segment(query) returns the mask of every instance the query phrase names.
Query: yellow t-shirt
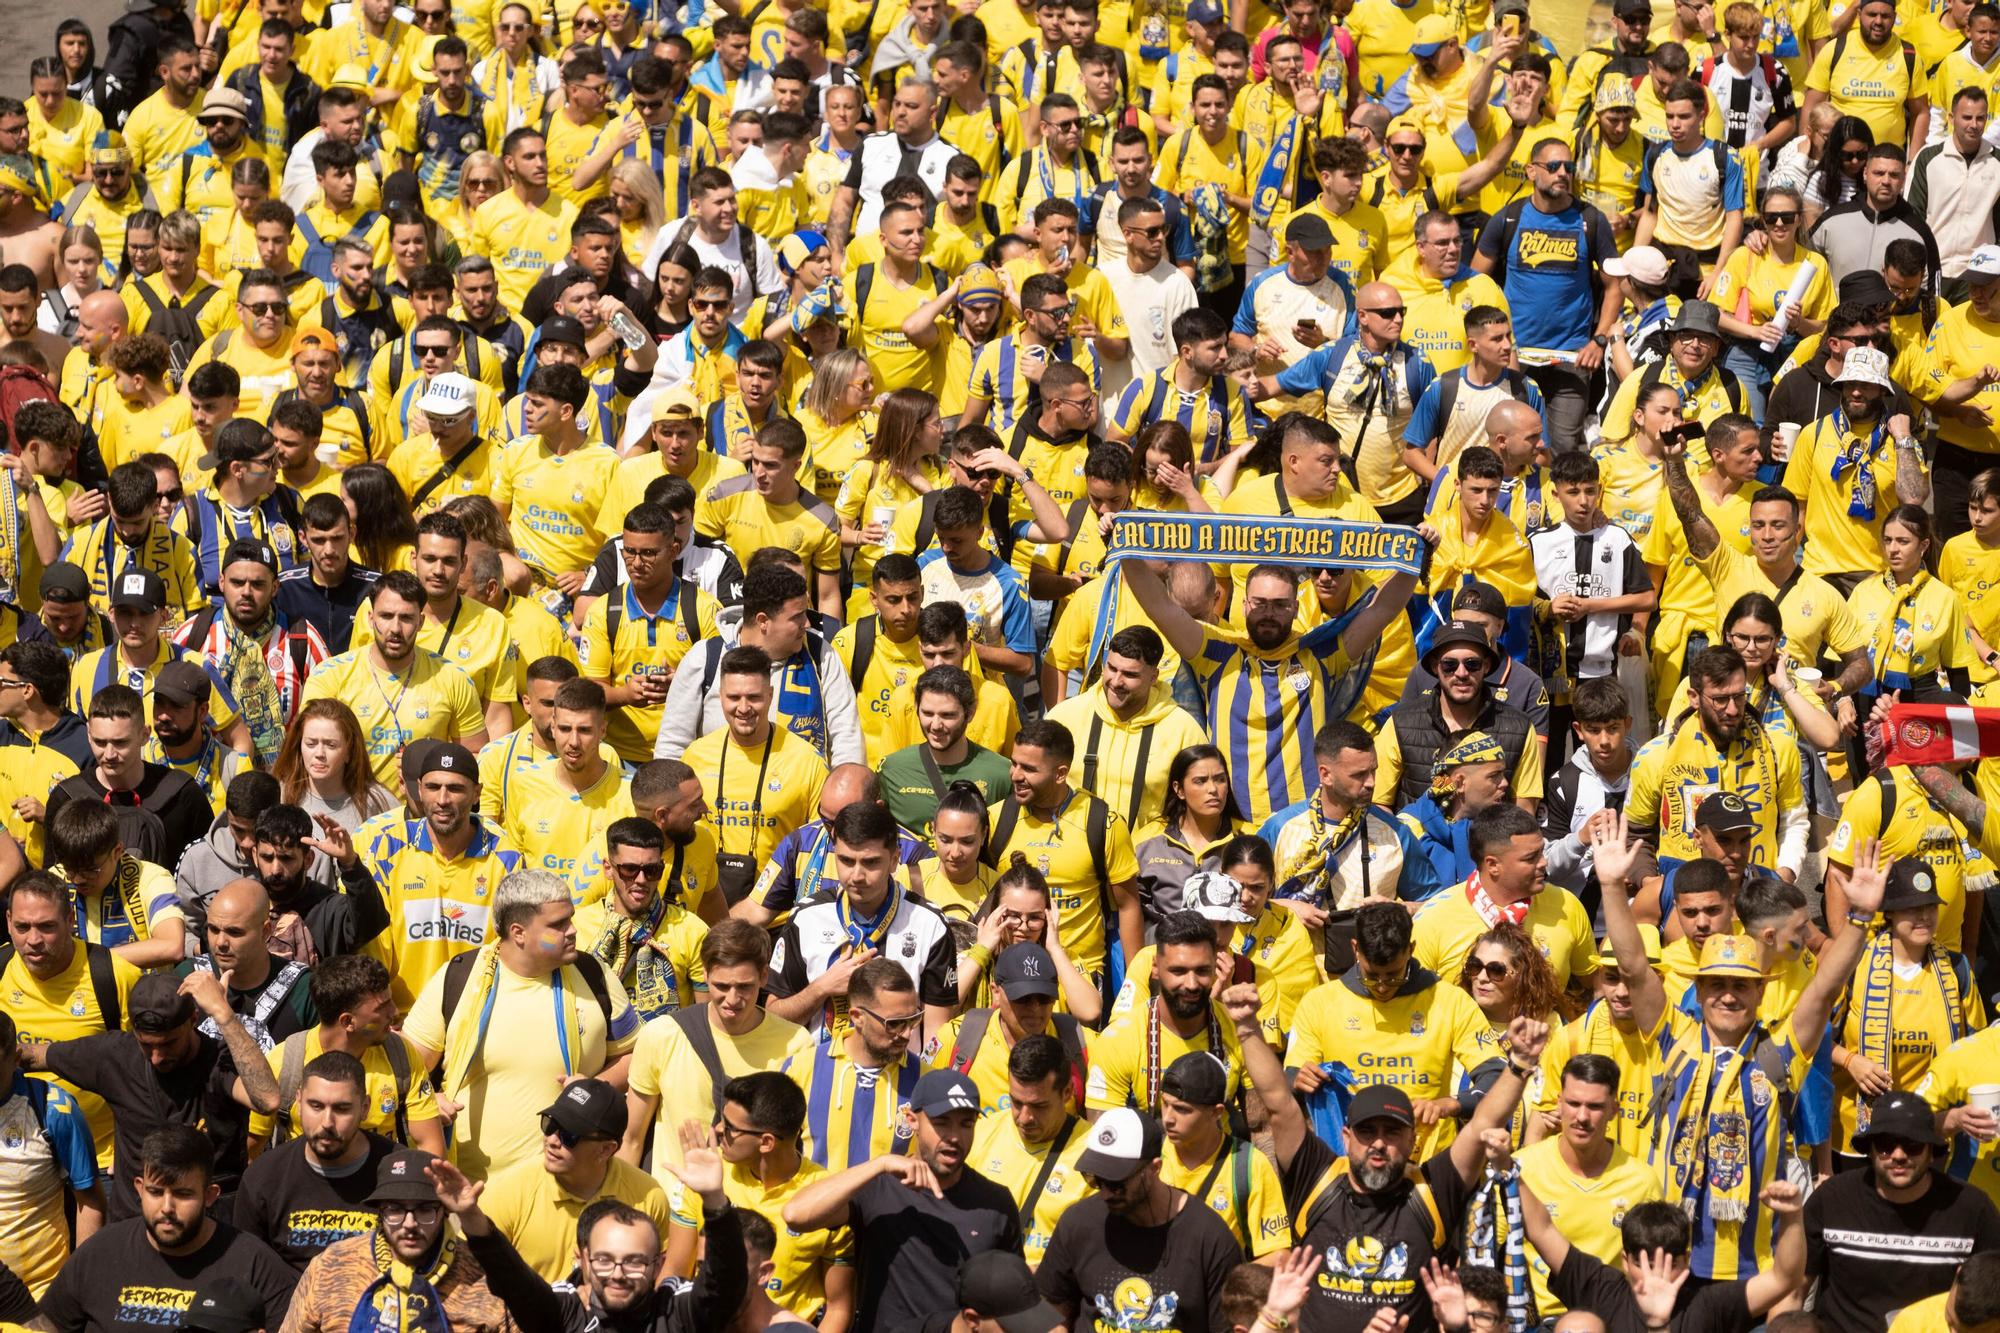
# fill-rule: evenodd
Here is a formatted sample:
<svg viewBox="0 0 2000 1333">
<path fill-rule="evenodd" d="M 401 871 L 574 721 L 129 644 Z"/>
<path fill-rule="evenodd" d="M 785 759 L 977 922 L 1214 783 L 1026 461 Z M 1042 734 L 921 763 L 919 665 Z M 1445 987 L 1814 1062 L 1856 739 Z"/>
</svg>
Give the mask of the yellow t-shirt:
<svg viewBox="0 0 2000 1333">
<path fill-rule="evenodd" d="M 504 308 L 518 311 L 535 281 L 550 267 L 564 258 L 570 246 L 570 231 L 578 213 L 575 203 L 554 192 L 539 206 L 530 206 L 509 190 L 504 190 L 482 203 L 474 215 L 469 249 L 493 261 L 500 290 L 499 297 Z"/>
<path fill-rule="evenodd" d="M 1614 1144 L 1609 1162 L 1597 1176 L 1587 1179 L 1576 1176 L 1561 1156 L 1559 1139 L 1552 1137 L 1522 1148 L 1517 1154 L 1523 1180 L 1546 1209 L 1570 1245 L 1615 1268 L 1622 1259 L 1623 1247 L 1620 1225 L 1625 1214 L 1635 1205 L 1663 1198 L 1658 1172 L 1643 1159 L 1633 1157 Z M 1529 1264 L 1537 1310 L 1546 1318 L 1566 1309 L 1549 1293 L 1547 1264 L 1530 1247 Z"/>
<path fill-rule="evenodd" d="M 748 856 L 755 865 L 767 863 L 786 834 L 818 817 L 818 802 L 828 771 L 824 760 L 812 746 L 782 725 L 773 724 L 766 744 L 749 749 L 739 744 L 726 726 L 700 738 L 688 747 L 682 758 L 698 775 L 710 809 L 709 821 L 716 835 L 719 855 Z"/>
<path fill-rule="evenodd" d="M 1210 1051 L 1227 1067 L 1226 1097 L 1233 1098 L 1244 1077 L 1241 1046 L 1231 1021 L 1214 1005 L 1213 1024 L 1185 1038 L 1164 1020 L 1158 1024 L 1157 1064 L 1151 1062 L 1148 1051 L 1156 1007 L 1150 1006 L 1107 1025 L 1092 1043 L 1092 1054 L 1086 1086 L 1086 1106 L 1094 1112 L 1130 1106 L 1151 1115 L 1158 1116 L 1158 1078 L 1177 1058 L 1192 1051 Z M 1219 1033 L 1221 1040 L 1219 1047 L 1211 1039 Z"/>
<path fill-rule="evenodd" d="M 1287 1208 L 1277 1172 L 1270 1160 L 1252 1144 L 1225 1136 L 1217 1152 L 1198 1162 L 1183 1161 L 1177 1144 L 1165 1144 L 1160 1158 L 1161 1178 L 1170 1187 L 1193 1194 L 1209 1181 L 1202 1199 L 1226 1224 L 1246 1254 L 1255 1259 L 1286 1249 L 1291 1242 L 1291 1211 Z M 1231 1156 L 1215 1171 L 1217 1157 L 1226 1151 Z"/>
<path fill-rule="evenodd" d="M 841 567 L 839 520 L 830 507 L 804 488 L 793 502 L 775 505 L 756 492 L 747 474 L 720 482 L 698 497 L 695 514 L 695 533 L 728 546 L 743 563 L 764 546 L 777 546 L 798 553 L 810 573 L 835 572 Z"/>
<path fill-rule="evenodd" d="M 776 1305 L 801 1319 L 817 1321 L 826 1309 L 825 1279 L 829 1267 L 851 1265 L 854 1236 L 847 1225 L 799 1232 L 783 1224 L 783 1207 L 803 1188 L 829 1173 L 811 1160 L 802 1158 L 798 1169 L 788 1181 L 770 1185 L 759 1179 L 753 1165 L 731 1164 L 724 1175 L 724 1191 L 734 1206 L 757 1212 L 772 1224 L 777 1244 L 772 1257 L 774 1272 L 765 1292 Z"/>
<path fill-rule="evenodd" d="M 581 859 L 597 848 L 606 828 L 617 819 L 634 815 L 629 783 L 619 764 L 607 764 L 597 781 L 581 791 L 572 791 L 558 770 L 559 760 L 547 772 L 548 790 L 530 800 L 517 802 L 504 813 L 504 833 L 523 855 L 525 868 L 544 870 L 566 879 L 571 877 Z"/>
<path fill-rule="evenodd" d="M 1993 1081 L 1993 1072 L 2000 1057 L 2000 1027 L 1988 1027 L 1955 1041 L 1933 1060 L 1916 1090 L 1936 1112 L 1967 1104 L 1970 1088 Z M 1957 1154 L 1971 1153 L 1973 1160 L 1967 1180 L 1985 1192 L 1988 1197 L 2000 1203 L 2000 1154 L 2000 1139 L 1981 1143 L 1965 1134 L 1956 1143 Z"/>
<path fill-rule="evenodd" d="M 986 1115 L 978 1124 L 967 1165 L 1010 1191 L 1018 1207 L 1025 1202 L 1055 1142 L 1026 1146 L 1009 1114 Z M 1041 1189 L 1031 1217 L 1022 1217 L 1024 1255 L 1031 1267 L 1038 1264 L 1045 1253 L 1057 1221 L 1068 1208 L 1095 1191 L 1076 1163 L 1089 1141 L 1088 1127 L 1078 1120 Z"/>
<path fill-rule="evenodd" d="M 1014 852 L 1022 852 L 1047 880 L 1059 915 L 1060 940 L 1065 950 L 1085 976 L 1094 976 L 1103 969 L 1109 931 L 1116 929 L 1116 920 L 1107 920 L 1102 905 L 1110 900 L 1109 889 L 1136 880 L 1138 869 L 1128 826 L 1116 811 L 1104 811 L 1105 832 L 1103 847 L 1104 880 L 1101 886 L 1088 836 L 1090 795 L 1073 790 L 1049 820 L 1021 807 L 1011 837 L 995 850 L 994 864 L 1009 865 Z"/>
<path fill-rule="evenodd" d="M 638 1168 L 614 1157 L 596 1194 L 587 1199 L 572 1195 L 545 1167 L 539 1152 L 491 1176 L 479 1204 L 500 1234 L 505 1235 L 529 1267 L 551 1283 L 566 1279 L 576 1264 L 577 1222 L 588 1206 L 602 1200 L 617 1200 L 649 1216 L 663 1238 L 673 1221 L 666 1195 L 658 1183 Z"/>
<path fill-rule="evenodd" d="M 1182 197 L 1183 201 L 1201 185 L 1219 185 L 1226 193 L 1245 196 L 1254 194 L 1258 164 L 1248 135 L 1225 127 L 1221 144 L 1212 146 L 1199 129 L 1189 126 L 1162 145 L 1154 179 L 1156 186 Z M 1229 221 L 1229 254 L 1232 263 L 1243 264 L 1248 237 L 1249 217 L 1247 210 L 1227 206 Z"/>
<path fill-rule="evenodd" d="M 1903 42 L 1893 34 L 1879 51 L 1870 48 L 1857 29 L 1821 47 L 1808 72 L 1804 89 L 1823 93 L 1840 114 L 1859 117 L 1870 125 L 1877 142 L 1901 144 L 1906 139 L 1906 101 L 1924 95 L 1916 59 L 1905 52 Z"/>
<path fill-rule="evenodd" d="M 655 614 L 648 615 L 628 583 L 592 603 L 581 626 L 577 657 L 586 677 L 625 686 L 648 673 L 670 677 L 697 639 L 713 634 L 719 609 L 713 598 L 685 581 L 677 580 Z M 606 738 L 624 761 L 641 764 L 652 759 L 664 706 L 628 703 L 609 710 Z M 609 642 L 609 617 L 614 605 L 619 612 L 616 644 Z"/>
<path fill-rule="evenodd" d="M 398 1099 L 396 1075 L 382 1044 L 369 1047 L 360 1058 L 366 1074 L 366 1112 L 360 1127 L 388 1138 L 395 1138 Z M 411 1074 L 404 1119 L 411 1124 L 438 1120 L 439 1112 L 428 1080 L 424 1078 L 420 1059 L 409 1039 L 393 1033 L 386 1039 L 403 1042 Z M 252 1112 L 249 1127 L 250 1139 L 260 1141 L 273 1132 L 275 1116 Z M 303 1062 L 309 1063 L 324 1051 L 318 1027 L 303 1032 Z M 283 1044 L 266 1053 L 274 1079 L 281 1074 L 284 1061 Z M 294 1117 L 293 1132 L 297 1133 L 297 1121 Z"/>
<path fill-rule="evenodd" d="M 67 969 L 47 979 L 35 978 L 18 955 L 9 959 L 0 975 L 0 993 L 17 1025 L 19 1042 L 41 1044 L 74 1039 L 109 1030 L 89 976 L 86 952 L 79 944 Z M 114 1127 L 112 1112 L 102 1098 L 44 1072 L 30 1075 L 60 1085 L 73 1095 L 90 1124 L 100 1167 L 108 1171 L 113 1163 Z M 120 957 L 112 957 L 112 974 L 122 1012 L 141 971 Z M 126 1026 L 121 1012 L 119 1027 Z"/>
<path fill-rule="evenodd" d="M 573 1013 L 580 1044 L 570 1052 L 556 1024 L 551 977 L 524 978 L 501 964 L 496 970 L 490 1008 L 484 1018 L 473 1008 L 474 986 L 470 980 L 452 1023 L 484 1023 L 486 1035 L 475 1055 L 464 1091 L 465 1103 L 453 1126 L 458 1165 L 478 1180 L 520 1162 L 539 1165 L 543 1141 L 538 1118 L 565 1076 L 597 1072 L 632 1049 L 639 1022 L 621 985 L 606 975 L 610 1014 L 608 1020 L 592 994 L 569 972 L 562 997 Z M 405 1022 L 405 1035 L 425 1050 L 445 1051 L 448 1027 L 442 1010 L 445 973 L 441 970 L 428 981 Z M 569 1226 L 565 1243 L 574 1239 L 574 1225 Z"/>
<path fill-rule="evenodd" d="M 395 792 L 401 793 L 400 754 L 411 740 L 428 737 L 454 741 L 483 732 L 484 707 L 472 680 L 464 671 L 425 650 L 417 649 L 411 666 L 398 675 L 378 670 L 370 660 L 370 651 L 362 648 L 327 659 L 308 679 L 301 702 L 322 698 L 339 699 L 353 711 L 361 725 L 377 780 Z"/>
<path fill-rule="evenodd" d="M 649 1020 L 639 1032 L 629 1073 L 632 1093 L 658 1099 L 654 1148 L 654 1174 L 664 1188 L 675 1179 L 663 1164 L 682 1158 L 676 1128 L 690 1118 L 706 1124 L 713 1119 L 713 1091 L 711 1077 L 677 1022 L 666 1017 Z M 782 1068 L 789 1059 L 812 1049 L 813 1035 L 804 1028 L 765 1012 L 756 1027 L 736 1037 L 711 1020 L 710 1025 L 721 1069 L 730 1078 Z"/>
<path fill-rule="evenodd" d="M 471 679 L 482 701 L 511 704 L 518 696 L 518 656 L 505 614 L 463 595 L 452 615 L 440 622 L 426 614 L 416 636 L 417 646 L 456 666 Z M 374 642 L 371 618 L 364 614 L 356 617 L 349 647 L 359 651 Z"/>
<path fill-rule="evenodd" d="M 1599 966 L 1589 915 L 1574 895 L 1557 886 L 1548 885 L 1533 898 L 1522 927 L 1538 943 L 1555 974 L 1558 985 L 1566 988 L 1572 978 L 1594 976 Z M 1490 928 L 1468 896 L 1463 884 L 1449 886 L 1426 902 L 1416 915 L 1413 932 L 1416 962 L 1450 984 L 1455 982 L 1477 938 Z"/>
<path fill-rule="evenodd" d="M 496 457 L 491 498 L 507 512 L 523 559 L 547 575 L 578 572 L 589 568 L 604 540 L 594 524 L 619 456 L 607 444 L 588 443 L 563 455 L 553 452 L 537 434 L 511 441 Z"/>
</svg>

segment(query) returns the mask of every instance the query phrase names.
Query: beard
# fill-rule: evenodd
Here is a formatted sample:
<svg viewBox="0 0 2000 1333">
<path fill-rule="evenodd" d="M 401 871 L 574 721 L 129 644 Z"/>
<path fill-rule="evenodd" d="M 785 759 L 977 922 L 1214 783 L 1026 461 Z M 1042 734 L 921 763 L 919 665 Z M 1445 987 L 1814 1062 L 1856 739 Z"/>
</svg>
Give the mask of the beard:
<svg viewBox="0 0 2000 1333">
<path fill-rule="evenodd" d="M 1190 991 L 1168 991 L 1163 993 L 1163 999 L 1170 1014 L 1178 1019 L 1187 1020 L 1204 1015 L 1209 1005 L 1209 996 L 1205 990 Z"/>
<path fill-rule="evenodd" d="M 1396 1161 L 1378 1167 L 1361 1158 L 1355 1158 L 1350 1161 L 1350 1173 L 1366 1193 L 1377 1193 L 1387 1190 L 1403 1177 L 1405 1168 L 1403 1163 Z"/>
</svg>

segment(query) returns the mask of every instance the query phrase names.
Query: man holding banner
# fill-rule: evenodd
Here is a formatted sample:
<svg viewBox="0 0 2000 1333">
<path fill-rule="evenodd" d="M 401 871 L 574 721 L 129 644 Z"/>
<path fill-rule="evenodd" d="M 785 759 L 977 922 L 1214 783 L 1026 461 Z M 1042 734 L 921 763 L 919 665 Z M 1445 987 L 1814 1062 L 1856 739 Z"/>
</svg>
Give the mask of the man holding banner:
<svg viewBox="0 0 2000 1333">
<path fill-rule="evenodd" d="M 1251 519 L 1189 514 L 1163 521 L 1123 515 L 1112 528 L 1109 561 L 1118 561 L 1134 597 L 1161 633 L 1204 682 L 1210 735 L 1226 754 L 1238 802 L 1250 820 L 1259 821 L 1309 794 L 1314 739 L 1322 724 L 1353 712 L 1387 626 L 1404 615 L 1422 556 L 1422 541 L 1408 529 L 1325 520 Z M 1174 600 L 1151 562 L 1120 559 L 1130 553 L 1156 560 L 1250 565 L 1242 602 L 1243 630 L 1199 622 Z M 1356 569 L 1391 570 L 1391 577 L 1346 615 L 1299 633 L 1300 568 L 1341 567 L 1340 578 L 1352 580 Z"/>
</svg>

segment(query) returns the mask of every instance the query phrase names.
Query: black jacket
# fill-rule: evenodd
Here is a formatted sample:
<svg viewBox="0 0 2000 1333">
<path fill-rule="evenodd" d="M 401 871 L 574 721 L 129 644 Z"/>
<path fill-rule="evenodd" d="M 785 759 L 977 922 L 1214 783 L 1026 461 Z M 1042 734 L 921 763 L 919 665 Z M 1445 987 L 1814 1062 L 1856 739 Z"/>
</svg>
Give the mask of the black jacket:
<svg viewBox="0 0 2000 1333">
<path fill-rule="evenodd" d="M 108 101 L 98 107 L 108 126 L 121 127 L 132 109 L 162 85 L 157 65 L 159 46 L 169 37 L 179 35 L 192 42 L 194 37 L 191 18 L 179 8 L 169 16 L 163 16 L 158 7 L 136 13 L 126 13 L 114 21 L 108 30 L 103 75 Z"/>
<path fill-rule="evenodd" d="M 524 1262 L 511 1243 L 496 1229 L 467 1239 L 473 1256 L 484 1270 L 488 1287 L 506 1306 L 517 1326 L 540 1333 L 709 1333 L 724 1326 L 740 1309 L 748 1288 L 747 1263 L 738 1210 L 728 1205 L 704 1214 L 705 1253 L 692 1285 L 679 1292 L 662 1286 L 638 1309 L 616 1314 L 595 1310 L 575 1289 L 556 1290 Z"/>
<path fill-rule="evenodd" d="M 288 153 L 308 133 L 319 126 L 318 104 L 321 88 L 297 69 L 283 91 L 281 113 L 285 124 L 284 144 Z M 252 63 L 233 72 L 227 80 L 227 86 L 243 95 L 250 106 L 250 136 L 253 141 L 261 141 L 269 109 L 263 106 L 262 82 L 258 65 Z"/>
</svg>

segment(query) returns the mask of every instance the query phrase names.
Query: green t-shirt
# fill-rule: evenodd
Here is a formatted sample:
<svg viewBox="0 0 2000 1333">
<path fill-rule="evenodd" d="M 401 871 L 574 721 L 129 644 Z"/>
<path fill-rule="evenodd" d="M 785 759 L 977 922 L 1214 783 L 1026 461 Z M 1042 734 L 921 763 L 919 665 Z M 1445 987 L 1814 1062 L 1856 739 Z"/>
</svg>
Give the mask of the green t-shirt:
<svg viewBox="0 0 2000 1333">
<path fill-rule="evenodd" d="M 934 788 L 922 742 L 895 752 L 884 759 L 880 767 L 881 789 L 889 810 L 904 828 L 929 841 L 942 789 L 947 789 L 952 781 L 962 779 L 979 783 L 989 806 L 1005 798 L 1011 789 L 1011 765 L 1005 757 L 969 741 L 966 759 L 954 766 L 938 766 L 942 783 Z"/>
</svg>

